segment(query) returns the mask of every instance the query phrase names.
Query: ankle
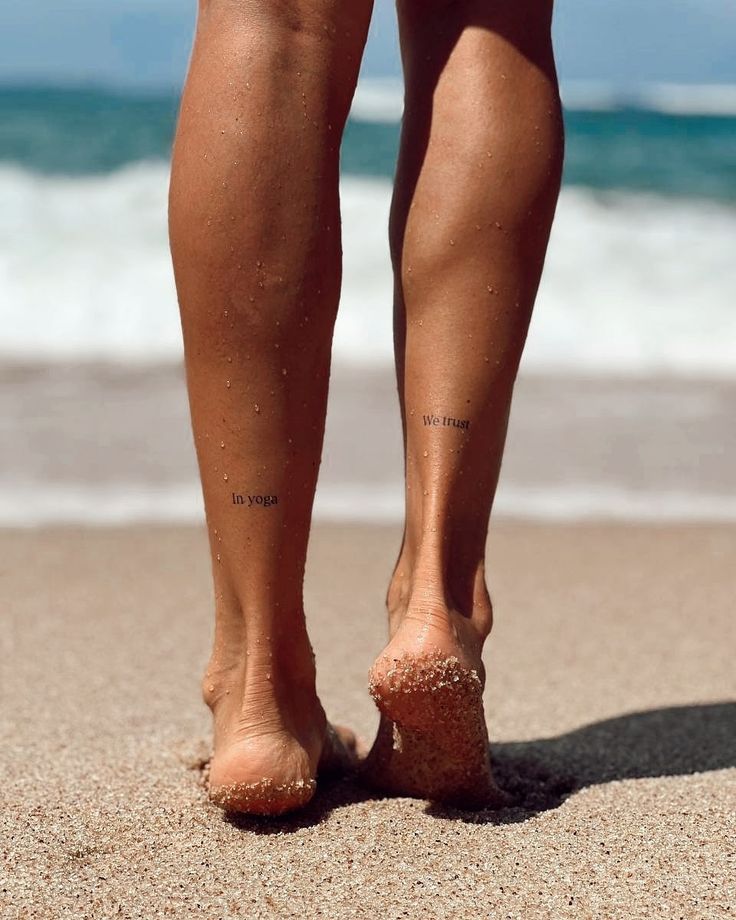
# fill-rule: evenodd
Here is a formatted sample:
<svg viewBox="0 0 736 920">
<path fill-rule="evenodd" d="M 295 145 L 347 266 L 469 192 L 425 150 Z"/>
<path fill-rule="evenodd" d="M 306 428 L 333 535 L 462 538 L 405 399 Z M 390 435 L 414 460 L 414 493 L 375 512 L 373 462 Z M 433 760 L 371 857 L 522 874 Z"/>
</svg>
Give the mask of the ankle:
<svg viewBox="0 0 736 920">
<path fill-rule="evenodd" d="M 295 699 L 304 701 L 306 705 L 317 702 L 315 660 L 303 623 L 301 629 L 296 626 L 291 630 L 277 629 L 248 636 L 241 642 L 221 642 L 216 636 L 215 645 L 202 681 L 203 699 L 212 712 L 225 697 L 237 701 L 242 706 L 249 706 L 252 701 L 265 706 L 273 703 L 282 708 Z"/>
<path fill-rule="evenodd" d="M 443 572 L 442 566 L 416 565 L 412 566 L 407 559 L 400 557 L 394 570 L 386 596 L 386 605 L 392 632 L 405 619 L 418 617 L 441 624 L 449 623 L 454 616 L 472 622 L 482 641 L 490 632 L 493 620 L 493 608 L 486 582 L 484 561 L 480 561 L 471 566 L 446 566 L 448 573 Z"/>
</svg>

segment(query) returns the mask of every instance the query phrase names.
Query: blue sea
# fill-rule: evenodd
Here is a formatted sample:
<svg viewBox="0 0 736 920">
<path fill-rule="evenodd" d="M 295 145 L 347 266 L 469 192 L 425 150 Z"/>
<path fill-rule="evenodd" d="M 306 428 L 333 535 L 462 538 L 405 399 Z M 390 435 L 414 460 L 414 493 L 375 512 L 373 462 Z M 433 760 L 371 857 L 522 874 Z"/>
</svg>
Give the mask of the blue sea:
<svg viewBox="0 0 736 920">
<path fill-rule="evenodd" d="M 732 89 L 715 94 L 712 88 L 622 96 L 580 93 L 566 109 L 566 161 L 564 185 L 524 364 L 527 370 L 597 373 L 661 373 L 732 377 L 736 372 L 736 275 L 736 106 Z M 21 359 L 179 360 L 180 338 L 165 226 L 168 160 L 178 103 L 176 95 L 135 95 L 96 89 L 0 88 L 0 283 L 1 355 Z M 369 82 L 360 85 L 341 150 L 345 266 L 343 301 L 335 339 L 335 360 L 351 365 L 389 363 L 391 288 L 386 239 L 386 220 L 399 134 L 401 87 Z"/>
</svg>

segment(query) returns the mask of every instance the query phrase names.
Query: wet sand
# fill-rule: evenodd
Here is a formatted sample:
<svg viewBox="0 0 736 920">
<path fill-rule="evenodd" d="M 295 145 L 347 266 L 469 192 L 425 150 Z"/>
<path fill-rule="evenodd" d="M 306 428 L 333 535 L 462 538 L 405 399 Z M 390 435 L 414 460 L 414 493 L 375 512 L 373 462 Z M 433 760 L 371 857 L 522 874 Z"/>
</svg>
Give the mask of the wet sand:
<svg viewBox="0 0 736 920">
<path fill-rule="evenodd" d="M 0 532 L 3 608 L 0 731 L 0 823 L 3 857 L 0 915 L 4 918 L 309 917 L 462 918 L 725 918 L 733 915 L 736 824 L 736 670 L 733 666 L 735 531 L 727 525 L 543 525 L 499 523 L 488 550 L 497 621 L 487 658 L 489 681 L 486 696 L 494 760 L 501 783 L 518 798 L 516 806 L 499 812 L 463 813 L 409 799 L 379 799 L 352 781 L 332 782 L 299 816 L 278 820 L 228 820 L 206 801 L 197 776 L 208 738 L 208 718 L 197 691 L 210 636 L 210 589 L 204 535 L 198 527 Z M 368 667 L 384 640 L 383 593 L 399 537 L 395 527 L 322 525 L 314 531 L 306 595 L 324 702 L 331 716 L 370 738 L 378 721 L 366 689 Z"/>
<path fill-rule="evenodd" d="M 496 506 L 506 514 L 573 518 L 596 513 L 598 517 L 736 519 L 736 382 L 663 378 L 586 378 L 522 375 L 517 383 L 503 471 Z M 201 495 L 196 468 L 181 366 L 40 365 L 9 365 L 0 369 L 0 522 L 17 525 L 80 520 L 159 520 L 191 523 L 201 515 Z M 399 519 L 403 505 L 403 464 L 400 422 L 393 369 L 353 369 L 333 368 L 325 444 L 316 507 L 322 519 Z"/>
</svg>

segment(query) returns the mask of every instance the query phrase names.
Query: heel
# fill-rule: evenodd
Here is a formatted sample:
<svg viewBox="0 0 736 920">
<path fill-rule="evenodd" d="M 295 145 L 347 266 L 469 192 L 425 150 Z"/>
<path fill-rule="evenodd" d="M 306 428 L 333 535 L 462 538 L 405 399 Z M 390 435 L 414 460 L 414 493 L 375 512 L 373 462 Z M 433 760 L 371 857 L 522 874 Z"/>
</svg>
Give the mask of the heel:
<svg viewBox="0 0 736 920">
<path fill-rule="evenodd" d="M 472 717 L 474 733 L 478 733 L 478 716 L 485 732 L 482 698 L 482 682 L 477 672 L 462 665 L 456 657 L 434 657 L 412 658 L 408 656 L 396 662 L 387 670 L 380 668 L 380 661 L 372 668 L 369 677 L 369 692 L 382 714 L 392 721 L 408 729 L 454 735 L 459 722 L 465 732 L 469 728 L 468 719 Z"/>
<path fill-rule="evenodd" d="M 365 782 L 380 792 L 440 802 L 463 809 L 476 810 L 501 807 L 508 803 L 507 797 L 497 786 L 491 773 L 487 744 L 484 739 L 476 738 L 474 743 L 468 743 L 451 751 L 437 745 L 435 738 L 428 734 L 403 727 L 382 716 L 377 739 L 362 770 Z"/>
</svg>

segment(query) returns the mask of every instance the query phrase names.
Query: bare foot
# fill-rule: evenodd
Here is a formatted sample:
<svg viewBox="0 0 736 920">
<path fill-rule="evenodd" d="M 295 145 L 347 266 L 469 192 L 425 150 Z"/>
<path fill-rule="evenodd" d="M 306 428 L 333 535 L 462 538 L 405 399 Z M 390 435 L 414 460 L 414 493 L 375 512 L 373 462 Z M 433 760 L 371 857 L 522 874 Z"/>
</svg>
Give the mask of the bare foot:
<svg viewBox="0 0 736 920">
<path fill-rule="evenodd" d="M 470 620 L 452 611 L 441 610 L 423 614 L 405 614 L 390 642 L 374 664 L 369 674 L 369 689 L 381 713 L 381 723 L 378 735 L 365 766 L 367 776 L 377 787 L 393 793 L 425 798 L 471 808 L 497 807 L 506 800 L 492 777 L 482 697 L 485 676 L 481 658 L 483 636 L 478 633 Z"/>
<path fill-rule="evenodd" d="M 204 678 L 204 696 L 213 713 L 215 730 L 214 752 L 209 765 L 208 788 L 210 799 L 227 812 L 260 815 L 279 815 L 304 806 L 315 794 L 318 774 L 347 771 L 355 766 L 356 738 L 348 729 L 334 727 L 329 724 L 309 678 L 304 683 L 277 675 L 275 670 L 249 663 L 246 673 L 215 674 L 213 667 Z"/>
</svg>

